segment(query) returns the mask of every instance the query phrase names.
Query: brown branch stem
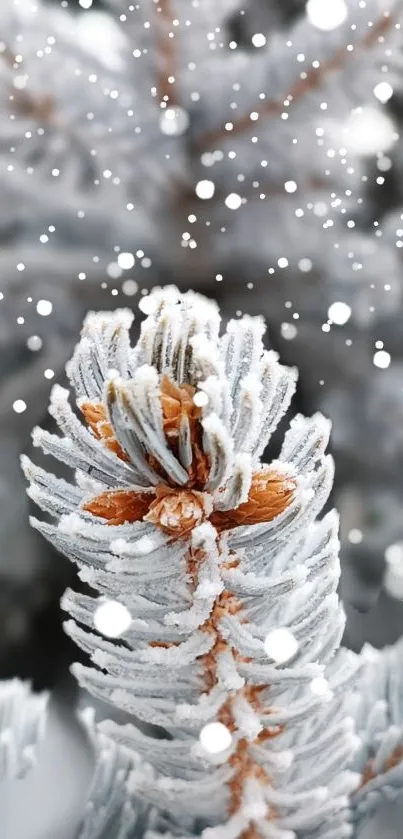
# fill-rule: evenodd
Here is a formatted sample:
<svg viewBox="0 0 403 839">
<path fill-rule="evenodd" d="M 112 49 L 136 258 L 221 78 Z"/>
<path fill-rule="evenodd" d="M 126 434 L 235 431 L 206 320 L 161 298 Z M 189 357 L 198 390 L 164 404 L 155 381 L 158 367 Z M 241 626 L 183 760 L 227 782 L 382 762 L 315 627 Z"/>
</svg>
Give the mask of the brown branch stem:
<svg viewBox="0 0 403 839">
<path fill-rule="evenodd" d="M 171 7 L 170 0 L 160 0 L 157 10 L 158 14 L 158 33 L 156 47 L 158 65 L 157 70 L 157 92 L 158 104 L 165 101 L 168 105 L 173 106 L 178 104 L 174 85 L 174 81 L 170 81 L 170 79 L 175 80 L 176 68 L 176 61 L 175 38 L 169 36 L 173 25 L 173 18 Z"/>
<path fill-rule="evenodd" d="M 13 95 L 13 99 L 20 114 L 26 117 L 32 117 L 44 123 L 51 122 L 55 112 L 55 100 L 50 95 L 46 95 L 36 98 L 27 91 L 22 89 L 14 88 Z M 22 72 L 21 64 L 17 62 L 16 57 L 10 49 L 6 46 L 0 53 L 0 54 L 13 72 L 17 69 Z"/>
<path fill-rule="evenodd" d="M 292 104 L 296 104 L 308 93 L 319 88 L 330 74 L 342 70 L 345 66 L 346 62 L 352 53 L 348 52 L 345 48 L 340 48 L 329 60 L 323 63 L 318 67 L 312 67 L 303 78 L 298 78 L 288 91 L 283 96 L 273 100 L 264 100 L 250 110 L 259 114 L 259 118 L 266 117 L 280 116 L 285 110 L 289 111 Z M 212 147 L 217 142 L 251 130 L 257 124 L 251 120 L 249 112 L 233 122 L 230 133 L 222 126 L 203 135 L 197 142 L 198 151 L 202 152 Z M 389 31 L 396 18 L 396 11 L 394 16 L 386 12 L 356 45 L 357 48 L 366 50 L 372 48 L 385 33 Z M 289 106 L 284 105 L 288 100 Z M 398 8 L 403 4 L 399 3 Z"/>
</svg>

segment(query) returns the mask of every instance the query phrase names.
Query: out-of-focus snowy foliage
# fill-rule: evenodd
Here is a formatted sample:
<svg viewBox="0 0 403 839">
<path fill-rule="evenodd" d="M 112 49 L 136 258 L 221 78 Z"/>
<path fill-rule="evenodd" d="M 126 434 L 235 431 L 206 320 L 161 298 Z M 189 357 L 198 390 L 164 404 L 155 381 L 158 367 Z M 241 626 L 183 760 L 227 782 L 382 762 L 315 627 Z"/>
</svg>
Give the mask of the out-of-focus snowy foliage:
<svg viewBox="0 0 403 839">
<path fill-rule="evenodd" d="M 217 305 L 192 291 L 183 296 L 173 287 L 156 290 L 142 301 L 148 315 L 134 348 L 129 336 L 133 315 L 128 309 L 89 315 L 67 371 L 72 392 L 55 385 L 49 408 L 61 434 L 34 429 L 34 445 L 72 469 L 72 483 L 58 478 L 23 457 L 22 466 L 30 482 L 29 495 L 49 518 L 30 522 L 78 567 L 81 579 L 91 587 L 91 595 L 68 590 L 62 606 L 71 615 L 65 629 L 90 658 L 90 664 L 73 668 L 82 687 L 129 717 L 126 723 L 104 720 L 94 733 L 96 760 L 94 783 L 79 839 L 131 838 L 146 836 L 215 839 L 251 836 L 272 839 L 337 839 L 357 835 L 383 797 L 396 798 L 402 787 L 403 734 L 400 668 L 401 647 L 361 656 L 340 647 L 345 618 L 337 593 L 340 572 L 337 516 L 332 512 L 319 519 L 331 489 L 334 464 L 325 453 L 331 425 L 320 415 L 294 417 L 284 437 L 278 458 L 265 466 L 260 457 L 287 408 L 295 388 L 295 369 L 280 366 L 276 354 L 263 348 L 263 319 L 246 317 L 230 321 L 221 337 Z"/>
<path fill-rule="evenodd" d="M 82 714 L 82 721 L 87 729 L 93 742 L 95 762 L 94 775 L 84 816 L 78 830 L 76 839 L 125 839 L 129 836 L 140 835 L 144 832 L 144 819 L 149 808 L 129 793 L 128 784 L 129 776 L 138 762 L 128 752 L 100 733 L 96 731 L 92 710 L 89 709 Z"/>
<path fill-rule="evenodd" d="M 94 770 L 87 803 L 83 814 L 75 813 L 72 822 L 78 824 L 73 839 L 124 839 L 135 830 L 141 830 L 147 807 L 128 793 L 128 777 L 138 762 L 123 749 L 96 730 L 93 711 L 88 709 L 79 716 L 83 735 L 87 737 L 94 757 Z M 46 694 L 33 694 L 27 685 L 16 680 L 0 683 L 0 784 L 10 785 L 10 781 L 22 779 L 28 771 L 37 772 L 41 746 L 45 737 L 49 737 L 47 717 L 51 717 Z M 0 815 L 3 836 L 9 837 L 8 802 L 7 797 L 2 796 L 2 806 L 6 805 L 6 812 L 2 811 Z M 35 813 L 35 823 L 43 825 L 44 836 L 47 828 L 47 815 L 44 811 L 41 816 Z M 62 789 L 57 791 L 61 811 L 64 805 Z M 23 784 L 20 806 L 24 809 L 26 789 Z M 52 779 L 48 777 L 48 783 L 52 785 Z"/>
<path fill-rule="evenodd" d="M 111 48 L 95 51 L 90 28 L 88 39 L 79 36 L 81 21 L 60 8 L 55 11 L 30 0 L 6 3 L 2 12 L 2 70 L 5 119 L 2 139 L 4 207 L 3 231 L 9 245 L 17 241 L 19 258 L 28 274 L 49 269 L 63 276 L 94 271 L 94 256 L 101 271 L 119 249 L 143 250 L 153 262 L 153 272 L 182 273 L 187 268 L 181 238 L 188 215 L 197 215 L 186 250 L 199 263 L 202 251 L 201 281 L 207 282 L 213 270 L 236 271 L 242 256 L 242 282 L 255 271 L 276 267 L 278 258 L 286 257 L 291 265 L 303 257 L 314 258 L 317 269 L 342 283 L 358 269 L 350 264 L 368 254 L 368 266 L 376 260 L 371 239 L 350 238 L 343 212 L 354 213 L 366 168 L 353 141 L 358 129 L 350 125 L 352 110 L 371 102 L 372 130 L 376 121 L 375 85 L 385 79 L 394 86 L 399 80 L 401 60 L 395 26 L 400 19 L 399 3 L 351 2 L 345 22 L 326 33 L 318 29 L 302 13 L 286 32 L 268 33 L 266 48 L 247 50 L 230 40 L 228 23 L 239 8 L 237 1 L 190 3 L 112 2 L 113 19 L 121 24 L 119 34 L 111 25 Z M 4 282 L 16 276 L 14 250 L 5 252 L 3 267 Z M 214 196 L 205 202 L 197 196 L 196 184 L 206 179 L 214 185 Z M 55 229 L 41 248 L 37 240 L 51 224 Z M 347 164 L 338 151 L 341 144 L 346 146 Z M 393 143 L 393 132 L 386 130 L 385 143 Z M 302 217 L 294 213 L 302 204 L 305 209 Z M 295 181 L 295 193 L 284 189 Z M 330 213 L 333 223 L 323 226 Z"/>
<path fill-rule="evenodd" d="M 356 821 L 366 821 L 374 812 L 382 799 L 392 800 L 401 789 L 403 778 L 402 766 L 403 748 L 402 703 L 402 670 L 401 665 L 402 641 L 394 647 L 386 649 L 380 653 L 369 647 L 364 649 L 362 655 L 366 663 L 366 671 L 361 683 L 362 699 L 357 722 L 358 733 L 361 737 L 361 745 L 355 759 L 355 768 L 360 772 L 364 772 L 365 783 L 353 796 L 353 816 Z"/>
<path fill-rule="evenodd" d="M 9 682 L 0 683 L 0 782 L 12 778 L 21 777 L 33 764 L 35 760 L 35 748 L 39 739 L 44 735 L 45 713 L 47 698 L 45 694 L 37 695 L 32 694 L 27 686 L 17 680 Z"/>
</svg>

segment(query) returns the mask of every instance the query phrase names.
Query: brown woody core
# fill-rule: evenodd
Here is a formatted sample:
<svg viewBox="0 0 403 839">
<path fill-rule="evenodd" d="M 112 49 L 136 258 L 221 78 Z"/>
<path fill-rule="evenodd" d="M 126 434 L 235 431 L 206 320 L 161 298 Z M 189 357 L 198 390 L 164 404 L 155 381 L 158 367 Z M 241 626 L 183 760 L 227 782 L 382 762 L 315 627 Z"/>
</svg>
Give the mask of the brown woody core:
<svg viewBox="0 0 403 839">
<path fill-rule="evenodd" d="M 212 497 L 203 491 L 209 475 L 209 460 L 203 449 L 202 411 L 194 402 L 195 388 L 185 384 L 179 386 L 164 375 L 161 382 L 161 400 L 164 432 L 167 444 L 177 458 L 179 454 L 179 432 L 183 422 L 188 422 L 193 457 L 187 487 L 177 487 L 161 484 L 147 493 L 134 490 L 107 491 L 87 503 L 83 509 L 103 518 L 110 524 L 149 520 L 173 538 L 186 538 L 192 529 L 203 521 L 210 520 L 217 531 L 217 547 L 220 551 L 221 532 L 238 526 L 270 521 L 286 509 L 291 502 L 296 483 L 274 469 L 267 466 L 253 474 L 248 499 L 236 509 L 225 511 L 209 509 L 205 500 Z M 234 594 L 224 590 L 215 600 L 209 617 L 199 629 L 213 636 L 213 646 L 209 652 L 198 659 L 202 669 L 202 690 L 208 694 L 218 682 L 218 654 L 230 648 L 234 658 L 241 662 L 242 658 L 237 650 L 231 647 L 219 630 L 222 616 L 240 614 L 243 605 Z M 251 757 L 248 740 L 241 738 L 229 760 L 234 772 L 228 786 L 230 795 L 229 808 L 231 813 L 236 812 L 241 804 L 245 780 L 253 776 L 268 784 L 270 780 L 265 769 Z M 117 441 L 103 406 L 86 403 L 80 408 L 92 431 L 103 444 L 124 460 L 129 459 Z M 269 716 L 270 712 L 262 703 L 261 695 L 269 686 L 246 684 L 237 695 L 242 694 L 254 709 L 264 716 Z M 193 592 L 197 586 L 199 570 L 205 559 L 204 550 L 188 547 L 187 572 Z M 218 719 L 234 733 L 237 729 L 230 697 L 220 709 Z M 260 744 L 282 733 L 283 726 L 271 726 L 261 731 L 253 743 Z M 240 561 L 236 554 L 230 553 L 222 563 L 223 568 L 236 568 Z M 243 833 L 241 839 L 261 839 L 251 824 Z M 168 648 L 178 643 L 155 640 L 149 644 L 154 647 Z M 149 463 L 167 481 L 159 463 L 155 458 L 149 458 Z M 268 819 L 275 813 L 270 809 Z"/>
<path fill-rule="evenodd" d="M 214 645 L 208 653 L 200 657 L 203 673 L 203 691 L 209 693 L 218 682 L 218 665 L 217 656 L 230 648 L 236 660 L 244 660 L 237 650 L 229 645 L 220 630 L 220 621 L 223 616 L 238 614 L 242 611 L 242 604 L 234 594 L 224 590 L 216 599 L 209 618 L 199 629 L 214 635 Z M 254 777 L 268 784 L 271 780 L 263 767 L 251 757 L 249 750 L 250 743 L 244 737 L 237 742 L 236 747 L 228 761 L 235 771 L 228 785 L 230 794 L 229 807 L 230 814 L 235 813 L 241 805 L 245 779 Z M 242 694 L 254 709 L 262 714 L 270 714 L 269 709 L 265 709 L 261 700 L 261 693 L 267 689 L 268 685 L 245 684 L 237 694 Z M 188 554 L 188 573 L 193 591 L 196 587 L 198 580 L 198 570 L 204 561 L 203 550 L 190 548 Z M 218 712 L 218 718 L 233 734 L 237 729 L 232 707 L 232 698 L 229 697 Z M 277 726 L 262 730 L 255 740 L 254 744 L 260 744 L 282 733 L 283 727 Z M 235 554 L 231 554 L 229 559 L 223 563 L 223 567 L 238 567 L 239 559 Z M 243 834 L 244 839 L 249 839 L 254 830 L 251 825 Z M 217 536 L 217 547 L 220 548 L 220 537 Z"/>
</svg>

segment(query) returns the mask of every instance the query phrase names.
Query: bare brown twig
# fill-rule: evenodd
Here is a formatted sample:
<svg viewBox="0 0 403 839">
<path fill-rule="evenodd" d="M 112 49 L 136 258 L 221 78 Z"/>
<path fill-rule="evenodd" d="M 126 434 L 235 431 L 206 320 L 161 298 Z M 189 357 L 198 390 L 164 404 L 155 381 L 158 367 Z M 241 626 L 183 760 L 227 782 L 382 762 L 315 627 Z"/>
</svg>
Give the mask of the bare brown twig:
<svg viewBox="0 0 403 839">
<path fill-rule="evenodd" d="M 22 115 L 26 117 L 31 117 L 42 122 L 51 122 L 55 112 L 56 103 L 54 99 L 49 95 L 35 97 L 25 90 L 21 89 L 15 88 L 13 92 L 13 100 L 18 111 Z M 21 64 L 18 63 L 16 57 L 8 47 L 5 47 L 0 54 L 8 65 L 14 72 L 17 68 L 21 74 Z"/>
<path fill-rule="evenodd" d="M 157 74 L 157 90 L 158 104 L 164 102 L 172 106 L 177 104 L 175 86 L 176 61 L 175 42 L 175 38 L 170 36 L 170 30 L 173 24 L 173 18 L 170 4 L 170 0 L 159 0 L 159 4 L 157 8 L 158 16 L 158 27 L 159 31 L 156 45 L 158 65 Z"/>
<path fill-rule="evenodd" d="M 292 104 L 299 102 L 308 93 L 319 88 L 330 74 L 342 70 L 351 54 L 344 48 L 338 50 L 329 60 L 309 70 L 303 78 L 298 78 L 286 94 L 275 100 L 265 100 L 251 109 L 262 117 L 280 116 L 285 110 L 289 111 Z M 232 123 L 232 128 L 229 133 L 223 126 L 202 136 L 197 143 L 199 151 L 203 151 L 214 146 L 216 142 L 226 139 L 250 130 L 255 124 L 247 113 Z M 396 15 L 385 13 L 356 46 L 364 50 L 372 48 L 385 33 L 389 31 L 395 20 Z M 285 106 L 286 101 L 289 105 Z M 401 2 L 398 6 L 402 6 Z"/>
</svg>

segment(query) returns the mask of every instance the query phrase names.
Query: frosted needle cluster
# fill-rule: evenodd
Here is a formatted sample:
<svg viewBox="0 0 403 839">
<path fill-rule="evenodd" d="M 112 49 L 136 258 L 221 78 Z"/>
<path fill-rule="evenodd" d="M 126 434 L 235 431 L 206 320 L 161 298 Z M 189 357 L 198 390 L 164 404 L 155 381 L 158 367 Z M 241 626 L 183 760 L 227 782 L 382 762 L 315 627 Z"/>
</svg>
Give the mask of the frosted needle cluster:
<svg viewBox="0 0 403 839">
<path fill-rule="evenodd" d="M 76 665 L 74 671 L 82 687 L 130 717 L 127 725 L 105 720 L 96 731 L 110 765 L 129 755 L 129 764 L 91 795 L 104 795 L 112 808 L 115 836 L 132 838 L 150 830 L 152 835 L 217 839 L 291 839 L 303 837 L 338 839 L 351 835 L 386 789 L 396 792 L 401 780 L 401 728 L 379 712 L 388 705 L 374 673 L 383 667 L 385 686 L 394 656 L 389 652 L 377 663 L 339 648 L 345 620 L 337 594 L 339 575 L 337 517 L 333 511 L 318 519 L 332 486 L 333 465 L 326 451 L 330 428 L 323 416 L 293 418 L 275 462 L 262 463 L 263 451 L 295 392 L 296 371 L 281 366 L 275 353 L 264 348 L 264 322 L 247 316 L 230 322 L 221 336 L 217 305 L 192 292 L 183 295 L 171 286 L 150 294 L 138 344 L 131 346 L 129 334 L 133 316 L 129 310 L 88 314 L 76 352 L 67 368 L 71 391 L 54 386 L 49 407 L 61 434 L 34 429 L 34 445 L 72 469 L 71 484 L 22 459 L 31 497 L 54 522 L 33 519 L 31 523 L 78 566 L 81 579 L 90 585 L 93 595 L 67 591 L 62 605 L 71 615 L 65 629 L 90 658 L 89 666 Z M 364 712 L 359 690 L 364 677 L 366 703 L 372 695 L 374 720 Z M 81 837 L 106 836 L 89 831 Z"/>
</svg>

